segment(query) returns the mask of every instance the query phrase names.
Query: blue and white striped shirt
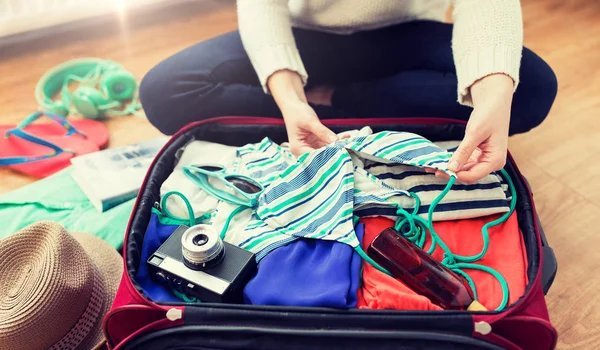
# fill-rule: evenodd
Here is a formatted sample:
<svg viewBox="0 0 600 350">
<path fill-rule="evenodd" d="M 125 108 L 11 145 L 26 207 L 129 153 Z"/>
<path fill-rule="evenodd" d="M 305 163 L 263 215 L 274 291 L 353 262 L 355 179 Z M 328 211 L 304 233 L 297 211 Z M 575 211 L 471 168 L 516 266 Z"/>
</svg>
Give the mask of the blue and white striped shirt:
<svg viewBox="0 0 600 350">
<path fill-rule="evenodd" d="M 238 150 L 237 172 L 252 177 L 266 187 L 253 214 L 244 220 L 244 228 L 233 230 L 225 236 L 227 241 L 257 254 L 258 261 L 274 249 L 300 238 L 334 240 L 355 247 L 360 244 L 354 232 L 353 216 L 385 216 L 396 219 L 396 206 L 411 212 L 416 202 L 410 192 L 419 196 L 421 203 L 419 214 L 425 217 L 430 204 L 442 191 L 447 182 L 425 172 L 422 167 L 431 167 L 451 174 L 446 166 L 451 154 L 448 150 L 437 145 L 416 134 L 388 131 L 344 140 L 304 155 L 296 161 L 289 151 L 266 138 L 261 143 L 244 146 Z M 433 220 L 461 219 L 509 211 L 510 196 L 506 185 L 500 176 L 492 174 L 475 184 L 455 184 L 439 204 L 433 216 Z"/>
</svg>

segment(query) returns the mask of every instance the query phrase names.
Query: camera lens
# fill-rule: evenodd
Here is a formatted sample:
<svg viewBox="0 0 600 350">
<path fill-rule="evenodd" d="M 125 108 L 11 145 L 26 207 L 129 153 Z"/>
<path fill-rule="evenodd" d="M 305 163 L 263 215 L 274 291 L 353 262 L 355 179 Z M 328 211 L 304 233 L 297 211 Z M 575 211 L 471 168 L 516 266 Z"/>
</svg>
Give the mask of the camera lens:
<svg viewBox="0 0 600 350">
<path fill-rule="evenodd" d="M 197 270 L 211 267 L 217 265 L 222 259 L 225 253 L 223 241 L 215 231 L 209 225 L 196 225 L 187 229 L 183 234 L 181 238 L 183 260 L 187 267 Z"/>
<path fill-rule="evenodd" d="M 204 234 L 199 234 L 192 238 L 192 240 L 193 244 L 197 246 L 202 246 L 206 244 L 208 242 L 209 238 Z"/>
</svg>

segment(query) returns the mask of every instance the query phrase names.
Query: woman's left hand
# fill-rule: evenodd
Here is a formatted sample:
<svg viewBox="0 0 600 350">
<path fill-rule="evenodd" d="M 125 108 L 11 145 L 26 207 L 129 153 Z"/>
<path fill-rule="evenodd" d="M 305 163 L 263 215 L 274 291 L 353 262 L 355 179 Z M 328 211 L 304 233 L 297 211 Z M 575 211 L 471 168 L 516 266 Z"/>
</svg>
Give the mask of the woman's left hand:
<svg viewBox="0 0 600 350">
<path fill-rule="evenodd" d="M 459 181 L 467 183 L 471 183 L 480 180 L 494 171 L 502 169 L 506 162 L 510 116 L 514 84 L 512 78 L 503 74 L 494 74 L 481 79 L 472 85 L 471 90 L 474 109 L 467 124 L 465 136 L 459 147 L 454 153 L 448 164 L 448 169 L 455 172 Z"/>
</svg>

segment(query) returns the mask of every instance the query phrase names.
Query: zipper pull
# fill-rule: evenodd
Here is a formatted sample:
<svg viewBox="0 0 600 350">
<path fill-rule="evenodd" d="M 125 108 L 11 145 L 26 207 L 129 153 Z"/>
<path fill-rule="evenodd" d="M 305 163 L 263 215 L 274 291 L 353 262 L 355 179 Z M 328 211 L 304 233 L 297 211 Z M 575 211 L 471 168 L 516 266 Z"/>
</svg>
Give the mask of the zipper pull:
<svg viewBox="0 0 600 350">
<path fill-rule="evenodd" d="M 479 321 L 481 322 L 476 322 L 474 325 L 474 331 L 483 335 L 487 335 L 491 333 L 492 329 L 491 325 L 487 322 L 483 321 Z"/>
<path fill-rule="evenodd" d="M 157 201 L 155 201 L 153 205 L 154 207 L 155 208 L 160 211 L 162 212 L 160 207 L 160 203 Z"/>
<path fill-rule="evenodd" d="M 182 310 L 176 308 L 172 308 L 168 310 L 166 314 L 167 319 L 171 321 L 176 321 L 180 319 L 182 319 Z"/>
</svg>

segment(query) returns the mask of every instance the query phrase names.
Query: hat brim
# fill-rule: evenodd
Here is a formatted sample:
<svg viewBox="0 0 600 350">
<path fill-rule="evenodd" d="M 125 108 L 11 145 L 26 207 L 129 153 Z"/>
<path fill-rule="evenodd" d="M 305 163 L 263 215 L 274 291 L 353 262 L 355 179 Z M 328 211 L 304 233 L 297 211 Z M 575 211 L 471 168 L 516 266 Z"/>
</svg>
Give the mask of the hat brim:
<svg viewBox="0 0 600 350">
<path fill-rule="evenodd" d="M 110 245 L 102 239 L 96 236 L 86 233 L 71 232 L 71 235 L 78 241 L 100 273 L 100 275 L 104 283 L 106 293 L 100 318 L 95 324 L 94 329 L 90 330 L 90 334 L 84 342 L 87 345 L 82 348 L 96 349 L 104 343 L 104 336 L 102 332 L 102 320 L 104 316 L 110 309 L 115 298 L 117 290 L 121 280 L 123 269 L 123 260 L 119 253 Z"/>
</svg>

